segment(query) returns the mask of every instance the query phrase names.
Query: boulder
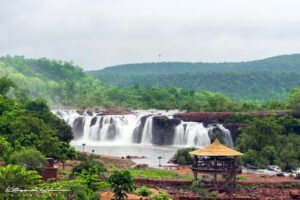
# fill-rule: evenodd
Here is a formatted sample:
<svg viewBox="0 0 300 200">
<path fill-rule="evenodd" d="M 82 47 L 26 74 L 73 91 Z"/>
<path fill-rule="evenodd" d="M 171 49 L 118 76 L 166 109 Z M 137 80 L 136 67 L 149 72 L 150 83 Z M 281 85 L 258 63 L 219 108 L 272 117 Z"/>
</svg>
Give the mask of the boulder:
<svg viewBox="0 0 300 200">
<path fill-rule="evenodd" d="M 88 109 L 86 112 L 89 116 L 93 116 L 93 110 L 92 109 Z"/>
<path fill-rule="evenodd" d="M 75 111 L 80 115 L 83 115 L 84 114 L 84 110 L 83 109 L 79 109 Z"/>
<path fill-rule="evenodd" d="M 147 164 L 137 164 L 135 167 L 139 169 L 141 168 L 145 169 L 143 168 L 149 168 L 149 165 Z"/>
<path fill-rule="evenodd" d="M 275 175 L 278 177 L 284 177 L 286 176 L 282 173 L 279 173 Z"/>
<path fill-rule="evenodd" d="M 294 178 L 294 179 L 299 180 L 300 180 L 300 173 L 297 173 Z"/>
<path fill-rule="evenodd" d="M 141 159 L 142 157 L 131 155 L 127 155 L 126 158 L 129 159 Z"/>
</svg>

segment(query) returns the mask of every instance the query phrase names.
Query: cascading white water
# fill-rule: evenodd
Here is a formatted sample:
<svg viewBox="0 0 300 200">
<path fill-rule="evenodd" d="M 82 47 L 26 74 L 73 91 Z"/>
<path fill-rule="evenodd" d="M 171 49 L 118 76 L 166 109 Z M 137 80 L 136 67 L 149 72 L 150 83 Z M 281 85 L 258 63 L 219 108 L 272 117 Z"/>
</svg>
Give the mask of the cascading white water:
<svg viewBox="0 0 300 200">
<path fill-rule="evenodd" d="M 204 147 L 210 144 L 211 143 L 208 132 L 209 132 L 209 128 L 205 128 L 202 123 L 192 122 L 182 122 L 175 128 L 175 132 L 174 145 L 185 146 L 195 146 Z"/>
<path fill-rule="evenodd" d="M 219 124 L 217 125 L 218 127 L 222 132 L 223 137 L 224 139 L 225 145 L 229 146 L 229 147 L 233 148 L 234 146 L 231 134 L 229 130 L 225 128 L 222 124 Z"/>
<path fill-rule="evenodd" d="M 146 111 L 135 111 L 134 113 L 125 115 L 98 115 L 95 113 L 87 113 L 85 112 L 81 115 L 76 112 L 76 110 L 52 110 L 52 112 L 64 120 L 73 128 L 74 136 L 73 142 L 83 143 L 104 144 L 128 145 L 137 143 L 146 144 L 153 144 L 153 134 L 157 129 L 154 130 L 154 116 L 167 116 L 170 120 L 177 111 L 152 111 L 154 110 Z M 185 122 L 181 121 L 178 125 L 174 125 L 172 140 L 167 143 L 178 146 L 192 146 L 203 147 L 208 145 L 211 143 L 209 135 L 210 130 L 217 127 L 222 131 L 223 136 L 226 145 L 233 147 L 233 143 L 230 131 L 220 124 L 204 127 L 203 123 L 193 122 Z"/>
<path fill-rule="evenodd" d="M 152 144 L 152 131 L 153 121 L 153 117 L 151 116 L 147 118 L 144 126 L 142 134 L 142 138 L 141 142 L 144 144 Z"/>
</svg>

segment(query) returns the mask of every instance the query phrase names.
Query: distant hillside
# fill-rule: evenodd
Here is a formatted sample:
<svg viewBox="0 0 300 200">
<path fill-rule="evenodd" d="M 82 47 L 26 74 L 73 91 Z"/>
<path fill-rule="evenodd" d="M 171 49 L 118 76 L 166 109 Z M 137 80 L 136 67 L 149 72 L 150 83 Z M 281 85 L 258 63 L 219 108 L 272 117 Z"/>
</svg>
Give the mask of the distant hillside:
<svg viewBox="0 0 300 200">
<path fill-rule="evenodd" d="M 122 65 L 109 67 L 102 70 L 85 72 L 98 78 L 103 81 L 113 85 L 117 85 L 130 86 L 137 83 L 143 86 L 151 85 L 158 86 L 172 86 L 189 89 L 201 90 L 205 90 L 213 92 L 219 92 L 238 102 L 250 101 L 258 103 L 263 103 L 272 99 L 276 99 L 285 100 L 289 92 L 293 88 L 300 87 L 300 54 L 286 55 L 278 56 L 256 61 L 228 63 L 189 63 L 185 62 L 153 63 L 146 63 Z"/>
<path fill-rule="evenodd" d="M 150 63 L 145 63 L 131 64 L 119 65 L 105 68 L 101 70 L 91 71 L 87 71 L 86 73 L 112 74 L 168 74 L 181 73 L 204 72 L 208 72 L 231 71 L 229 72 L 238 71 L 283 71 L 300 72 L 300 54 L 296 54 L 292 55 L 285 55 L 273 57 L 261 60 L 245 62 L 235 62 L 213 63 L 205 63 L 199 62 L 200 63 L 181 62 L 172 62 Z"/>
</svg>

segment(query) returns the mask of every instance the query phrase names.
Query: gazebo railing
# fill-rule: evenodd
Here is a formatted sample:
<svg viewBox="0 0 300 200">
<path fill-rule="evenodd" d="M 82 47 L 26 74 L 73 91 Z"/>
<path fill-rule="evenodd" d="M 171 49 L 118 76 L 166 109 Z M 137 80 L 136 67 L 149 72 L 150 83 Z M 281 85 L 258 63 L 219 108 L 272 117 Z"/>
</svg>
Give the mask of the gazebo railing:
<svg viewBox="0 0 300 200">
<path fill-rule="evenodd" d="M 210 159 L 195 159 L 192 168 L 193 170 L 204 171 L 223 172 L 229 172 L 233 170 L 235 167 L 235 169 L 239 167 L 238 166 L 237 163 L 235 159 L 221 159 L 213 158 L 215 159 L 208 158 Z"/>
</svg>

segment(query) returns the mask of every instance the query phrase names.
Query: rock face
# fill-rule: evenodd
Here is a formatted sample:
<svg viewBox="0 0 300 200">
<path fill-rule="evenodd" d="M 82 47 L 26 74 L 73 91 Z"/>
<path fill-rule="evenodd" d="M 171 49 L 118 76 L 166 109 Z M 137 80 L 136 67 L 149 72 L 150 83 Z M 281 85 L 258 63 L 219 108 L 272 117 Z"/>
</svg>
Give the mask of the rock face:
<svg viewBox="0 0 300 200">
<path fill-rule="evenodd" d="M 180 122 L 180 120 L 176 119 L 170 119 L 166 116 L 157 116 L 153 117 L 153 127 L 152 142 L 153 144 L 162 145 L 169 145 L 173 144 L 174 136 L 174 131 L 176 127 Z"/>
<path fill-rule="evenodd" d="M 179 113 L 174 115 L 174 116 L 175 119 L 179 119 L 185 121 L 203 122 L 206 123 L 218 122 L 223 123 L 225 119 L 229 118 L 231 117 L 233 113 L 229 112 L 190 112 L 186 113 Z"/>
<path fill-rule="evenodd" d="M 132 111 L 129 109 L 107 109 L 103 110 L 100 114 L 97 115 L 121 115 L 132 114 Z"/>
<path fill-rule="evenodd" d="M 142 138 L 142 134 L 145 124 L 147 118 L 153 115 L 145 115 L 147 116 L 143 116 L 141 119 L 141 122 L 139 126 L 135 128 L 132 140 L 132 142 L 137 143 L 141 143 Z"/>
</svg>

